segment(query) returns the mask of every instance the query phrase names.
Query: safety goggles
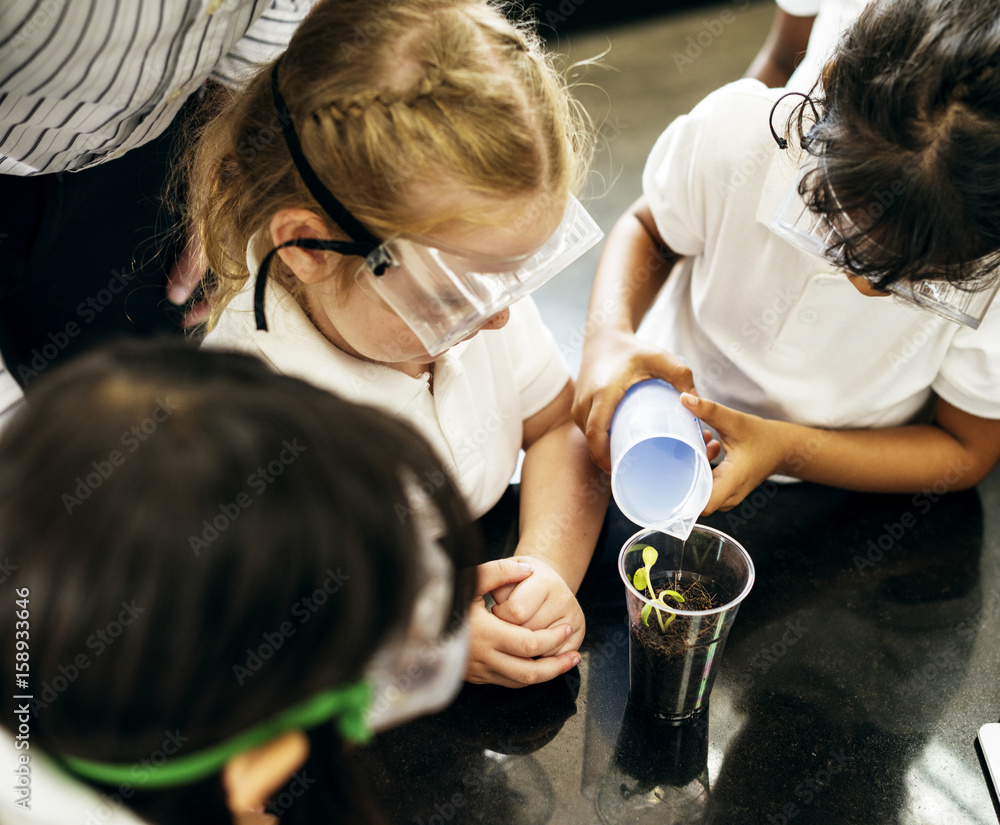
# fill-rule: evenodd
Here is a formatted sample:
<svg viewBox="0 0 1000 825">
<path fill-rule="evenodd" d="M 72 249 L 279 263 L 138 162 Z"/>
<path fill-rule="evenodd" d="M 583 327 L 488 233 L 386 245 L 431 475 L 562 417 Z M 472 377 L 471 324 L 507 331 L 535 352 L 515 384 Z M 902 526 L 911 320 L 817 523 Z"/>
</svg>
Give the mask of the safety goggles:
<svg viewBox="0 0 1000 825">
<path fill-rule="evenodd" d="M 440 710 L 452 701 L 460 688 L 467 663 L 469 634 L 464 615 L 459 616 L 459 628 L 450 630 L 453 599 L 454 565 L 436 539 L 442 529 L 439 515 L 423 490 L 411 482 L 407 489 L 408 509 L 415 520 L 416 550 L 421 560 L 421 576 L 409 620 L 404 630 L 377 651 L 366 669 L 366 676 L 373 686 L 373 698 L 366 717 L 369 725 L 375 731 L 385 730 L 421 715 Z"/>
<path fill-rule="evenodd" d="M 443 529 L 439 515 L 421 488 L 411 481 L 407 486 L 408 509 L 415 521 L 417 541 L 414 550 L 420 558 L 420 571 L 414 585 L 417 591 L 405 629 L 379 648 L 366 667 L 363 680 L 337 688 L 326 690 L 227 740 L 191 753 L 174 755 L 157 765 L 147 761 L 124 763 L 107 763 L 63 755 L 59 760 L 67 770 L 79 777 L 112 785 L 125 783 L 141 788 L 162 788 L 192 784 L 221 771 L 229 759 L 273 740 L 291 730 L 308 730 L 333 720 L 345 740 L 362 743 L 376 733 L 423 714 L 439 710 L 448 704 L 459 691 L 467 662 L 469 630 L 461 615 L 458 629 L 449 631 L 455 566 L 436 539 Z"/>
<path fill-rule="evenodd" d="M 346 740 L 361 743 L 368 741 L 372 734 L 422 714 L 444 707 L 454 696 L 461 683 L 467 658 L 468 630 L 464 625 L 460 630 L 443 640 L 417 646 L 411 642 L 385 651 L 377 656 L 364 681 L 323 692 L 228 740 L 190 754 L 172 756 L 159 764 L 152 764 L 147 760 L 125 763 L 107 763 L 63 755 L 59 761 L 71 773 L 82 778 L 110 785 L 126 784 L 145 789 L 176 787 L 198 782 L 221 771 L 229 760 L 240 754 L 265 744 L 292 730 L 308 730 L 335 719 L 341 734 Z"/>
<path fill-rule="evenodd" d="M 865 231 L 865 222 L 872 223 L 882 213 L 873 211 L 882 206 L 874 203 L 871 214 L 862 214 L 853 220 L 843 211 L 838 213 L 837 220 L 843 222 L 843 231 L 825 215 L 812 212 L 800 194 L 799 187 L 806 176 L 820 167 L 821 159 L 806 153 L 793 182 L 789 187 L 769 224 L 770 229 L 785 240 L 800 249 L 842 269 L 847 269 L 842 257 L 834 249 L 847 233 L 855 235 Z M 931 311 L 958 324 L 977 330 L 1000 287 L 1000 269 L 981 281 L 982 286 L 968 285 L 957 286 L 943 279 L 931 278 L 914 281 L 902 280 L 890 285 L 885 289 L 898 299 Z M 854 272 L 873 284 L 877 279 Z"/>
<path fill-rule="evenodd" d="M 354 279 L 370 297 L 384 302 L 405 322 L 433 358 L 482 327 L 492 317 L 542 285 L 600 241 L 604 234 L 579 202 L 571 196 L 558 229 L 541 248 L 527 255 L 510 258 L 477 255 L 417 237 L 403 235 L 384 240 L 377 238 L 354 217 L 322 183 L 306 159 L 278 85 L 278 62 L 272 72 L 272 91 L 284 138 L 294 163 L 307 188 L 329 217 L 349 235 L 350 241 L 298 239 L 287 242 L 269 253 L 258 270 L 255 293 L 255 315 L 258 330 L 267 330 L 263 307 L 267 266 L 277 249 L 288 246 L 331 251 L 365 258 Z"/>
<path fill-rule="evenodd" d="M 578 200 L 571 198 L 558 229 L 543 246 L 532 254 L 516 258 L 479 256 L 414 237 L 402 236 L 386 241 L 369 255 L 356 274 L 356 282 L 371 298 L 383 301 L 407 324 L 431 356 L 437 356 L 480 328 L 492 317 L 539 287 L 597 243 L 604 235 Z"/>
</svg>

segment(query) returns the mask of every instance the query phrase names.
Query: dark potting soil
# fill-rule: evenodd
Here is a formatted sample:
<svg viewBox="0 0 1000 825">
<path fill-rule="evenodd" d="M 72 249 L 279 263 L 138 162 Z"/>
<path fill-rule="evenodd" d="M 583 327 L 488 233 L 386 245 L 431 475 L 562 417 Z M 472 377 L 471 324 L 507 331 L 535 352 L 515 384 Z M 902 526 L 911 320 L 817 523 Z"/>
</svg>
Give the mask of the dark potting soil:
<svg viewBox="0 0 1000 825">
<path fill-rule="evenodd" d="M 660 628 L 655 608 L 648 618 L 648 626 L 630 621 L 630 682 L 633 701 L 655 715 L 667 719 L 682 719 L 707 704 L 716 669 L 712 664 L 722 653 L 722 613 L 703 616 L 676 615 L 665 631 Z M 681 608 L 687 610 L 705 610 L 727 602 L 732 597 L 715 583 L 684 571 L 654 573 L 653 586 L 657 593 L 666 588 L 676 591 L 686 598 Z M 675 603 L 668 595 L 665 600 L 669 604 Z"/>
</svg>

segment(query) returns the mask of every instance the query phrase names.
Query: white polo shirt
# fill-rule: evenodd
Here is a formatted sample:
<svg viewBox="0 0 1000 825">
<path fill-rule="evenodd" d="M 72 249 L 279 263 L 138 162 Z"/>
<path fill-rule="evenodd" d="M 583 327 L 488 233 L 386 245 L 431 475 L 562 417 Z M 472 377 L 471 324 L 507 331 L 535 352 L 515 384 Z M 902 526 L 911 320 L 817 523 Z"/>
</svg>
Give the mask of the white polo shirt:
<svg viewBox="0 0 1000 825">
<path fill-rule="evenodd" d="M 692 367 L 699 394 L 735 408 L 766 417 L 826 428 L 875 428 L 909 423 L 925 413 L 934 393 L 971 415 L 1000 419 L 1000 306 L 994 305 L 975 331 L 888 297 L 861 296 L 842 272 L 786 242 L 767 227 L 798 167 L 797 149 L 779 150 L 768 129 L 768 114 L 783 90 L 770 90 L 756 80 L 743 79 L 712 93 L 688 115 L 679 118 L 659 137 L 644 168 L 643 187 L 662 239 L 676 252 L 691 257 L 671 276 L 643 323 L 639 334 L 685 360 Z M 773 122 L 780 135 L 795 99 L 781 102 Z"/>
<path fill-rule="evenodd" d="M 510 308 L 510 319 L 504 329 L 481 332 L 470 340 L 457 344 L 436 360 L 433 393 L 429 386 L 429 374 L 416 379 L 382 364 L 363 361 L 341 351 L 320 333 L 289 292 L 269 278 L 265 300 L 270 331 L 257 331 L 253 311 L 253 278 L 233 300 L 213 331 L 206 336 L 203 346 L 243 351 L 260 357 L 279 372 L 298 377 L 356 403 L 370 404 L 406 420 L 427 438 L 462 492 L 473 516 L 478 518 L 499 500 L 514 473 L 523 438 L 522 422 L 548 405 L 563 388 L 571 375 L 549 330 L 545 327 L 532 300 L 526 297 Z"/>
<path fill-rule="evenodd" d="M 0 797 L 0 822 L 4 825 L 113 825 L 141 825 L 144 821 L 126 806 L 118 794 L 106 795 L 64 773 L 36 746 L 29 743 L 29 749 L 19 749 L 13 736 L 6 729 L 0 729 L 0 771 L 8 783 Z M 30 797 L 26 800 L 12 788 L 18 776 L 15 772 L 24 765 L 20 758 L 26 755 L 29 760 L 27 764 Z"/>
</svg>

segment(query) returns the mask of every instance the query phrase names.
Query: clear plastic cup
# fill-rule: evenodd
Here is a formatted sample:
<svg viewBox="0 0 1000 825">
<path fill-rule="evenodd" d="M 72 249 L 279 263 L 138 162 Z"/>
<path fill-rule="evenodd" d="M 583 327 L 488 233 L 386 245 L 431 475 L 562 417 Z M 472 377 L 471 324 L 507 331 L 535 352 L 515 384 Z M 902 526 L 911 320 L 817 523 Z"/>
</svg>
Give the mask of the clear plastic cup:
<svg viewBox="0 0 1000 825">
<path fill-rule="evenodd" d="M 659 378 L 638 382 L 628 390 L 616 410 L 610 427 L 612 472 L 611 477 L 612 493 L 618 506 L 626 517 L 641 526 L 662 531 L 682 539 L 687 537 L 711 496 L 712 476 L 700 420 L 680 404 L 680 392 Z"/>
<path fill-rule="evenodd" d="M 676 722 L 695 721 L 707 707 L 727 637 L 739 607 L 752 588 L 755 576 L 754 565 L 746 550 L 732 538 L 715 529 L 698 524 L 686 541 L 651 529 L 638 532 L 625 543 L 619 556 L 619 572 L 625 585 L 629 618 L 630 660 L 630 700 L 658 718 Z M 657 556 L 651 565 L 643 555 L 651 547 Z M 643 571 L 640 578 L 641 590 L 636 587 L 636 571 Z M 670 594 L 686 596 L 683 603 Z"/>
</svg>

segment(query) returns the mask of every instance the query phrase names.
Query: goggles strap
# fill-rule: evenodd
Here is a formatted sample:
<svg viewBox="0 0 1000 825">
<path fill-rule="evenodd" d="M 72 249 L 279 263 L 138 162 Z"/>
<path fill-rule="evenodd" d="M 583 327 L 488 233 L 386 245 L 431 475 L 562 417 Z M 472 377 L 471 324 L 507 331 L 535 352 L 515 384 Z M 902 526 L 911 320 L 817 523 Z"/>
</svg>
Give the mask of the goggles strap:
<svg viewBox="0 0 1000 825">
<path fill-rule="evenodd" d="M 271 75 L 272 92 L 277 116 L 282 128 L 282 133 L 296 169 L 312 195 L 324 210 L 354 241 L 367 243 L 369 248 L 365 256 L 380 245 L 381 241 L 365 228 L 322 183 L 306 159 L 292 121 L 287 105 L 279 89 L 278 74 L 281 58 L 274 63 Z"/>
<path fill-rule="evenodd" d="M 264 300 L 266 288 L 266 274 L 272 259 L 279 249 L 291 246 L 316 250 L 335 251 L 341 254 L 367 256 L 371 250 L 368 244 L 349 241 L 342 241 L 307 238 L 301 238 L 288 241 L 274 248 L 265 256 L 256 275 L 254 295 L 254 309 L 256 328 L 261 331 L 268 331 L 264 308 Z"/>
<path fill-rule="evenodd" d="M 769 127 L 773 138 L 781 150 L 787 149 L 788 145 L 788 141 L 777 134 L 773 124 L 773 118 L 776 110 L 781 101 L 790 96 L 802 96 L 805 102 L 809 104 L 812 109 L 815 119 L 818 122 L 820 118 L 818 111 L 812 99 L 808 94 L 801 92 L 788 92 L 777 99 L 774 104 L 769 115 Z"/>
<path fill-rule="evenodd" d="M 308 730 L 337 716 L 339 730 L 344 738 L 356 742 L 366 741 L 372 736 L 366 721 L 366 714 L 371 703 L 372 691 L 368 683 L 361 681 L 336 690 L 326 691 L 285 711 L 272 719 L 213 747 L 186 756 L 172 757 L 159 766 L 147 763 L 111 764 L 64 756 L 61 761 L 68 770 L 77 776 L 110 785 L 124 783 L 145 788 L 159 788 L 184 785 L 199 781 L 220 771 L 232 757 L 265 743 L 292 729 Z"/>
</svg>

